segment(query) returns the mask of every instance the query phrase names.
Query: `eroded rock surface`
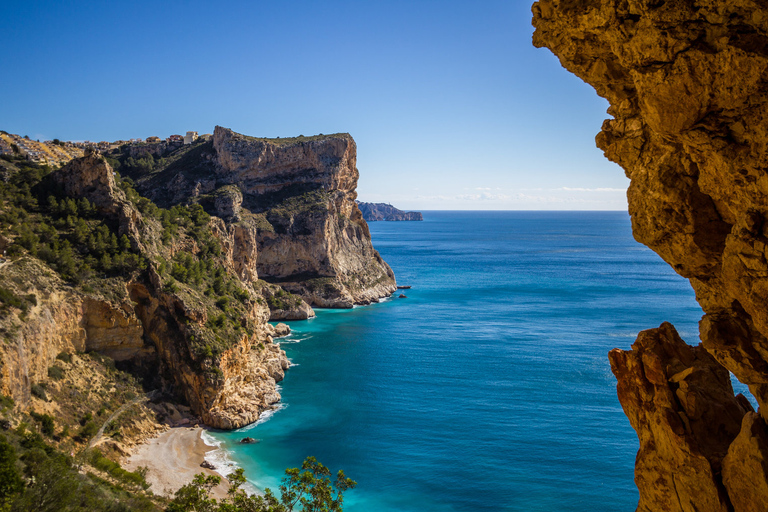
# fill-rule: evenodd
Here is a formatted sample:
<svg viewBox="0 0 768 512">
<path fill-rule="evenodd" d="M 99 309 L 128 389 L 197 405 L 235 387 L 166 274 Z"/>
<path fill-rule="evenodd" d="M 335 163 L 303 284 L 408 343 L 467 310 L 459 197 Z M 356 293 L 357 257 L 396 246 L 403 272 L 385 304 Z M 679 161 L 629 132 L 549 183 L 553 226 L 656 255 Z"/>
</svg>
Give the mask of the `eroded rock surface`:
<svg viewBox="0 0 768 512">
<path fill-rule="evenodd" d="M 359 174 L 356 165 L 356 145 L 350 134 L 274 139 L 250 137 L 217 125 L 212 141 L 200 144 L 185 153 L 167 167 L 152 174 L 132 174 L 140 191 L 163 206 L 198 202 L 211 214 L 223 219 L 220 231 L 229 233 L 236 242 L 232 246 L 232 259 L 241 276 L 252 281 L 257 277 L 278 284 L 291 293 L 301 296 L 308 306 L 345 308 L 375 302 L 395 291 L 394 273 L 372 246 L 368 227 L 355 201 Z M 302 306 L 277 317 L 273 319 L 307 318 L 306 307 Z"/>
<path fill-rule="evenodd" d="M 728 372 L 702 346 L 690 347 L 680 337 L 671 324 L 665 323 L 658 328 L 641 332 L 629 352 L 614 348 L 609 355 L 612 370 L 617 378 L 619 400 L 639 438 L 640 448 L 637 455 L 635 481 L 640 491 L 639 511 L 728 510 L 727 494 L 722 484 L 721 469 L 730 445 L 740 432 L 743 416 L 752 408 L 743 396 L 734 397 Z"/>
<path fill-rule="evenodd" d="M 748 386 L 759 403 L 763 422 L 768 411 L 768 261 L 766 254 L 768 235 L 768 87 L 768 10 L 764 2 L 747 0 L 715 1 L 540 0 L 533 5 L 534 44 L 554 51 L 564 67 L 588 83 L 611 104 L 596 143 L 610 159 L 623 167 L 631 182 L 628 195 L 634 238 L 652 248 L 682 276 L 689 279 L 706 314 L 700 325 L 703 348 Z M 724 494 L 704 464 L 685 472 L 686 486 L 707 485 L 695 507 L 697 511 L 721 510 L 723 506 L 750 511 L 733 492 Z M 709 443 L 737 443 L 727 461 L 727 474 L 748 473 L 753 480 L 763 481 L 760 471 L 749 471 L 743 446 L 759 446 L 764 424 L 753 419 L 734 442 L 731 429 Z M 637 464 L 637 481 L 659 481 L 672 493 L 681 483 L 678 468 L 662 455 L 665 446 L 681 444 L 672 432 L 657 432 L 658 465 Z M 641 510 L 666 510 L 648 489 L 641 487 Z M 619 390 L 641 384 L 625 372 L 619 372 Z M 648 435 L 649 424 L 634 422 L 641 440 Z M 704 398 L 712 403 L 725 398 L 712 395 Z M 679 499 L 681 510 L 695 510 Z M 627 411 L 630 417 L 651 411 Z M 650 403 L 633 401 L 640 410 Z M 764 483 L 755 482 L 754 489 L 765 489 Z M 766 503 L 764 495 L 752 503 Z"/>
<path fill-rule="evenodd" d="M 167 393 L 189 404 L 193 412 L 209 425 L 220 428 L 236 428 L 257 420 L 259 414 L 280 400 L 275 383 L 282 379 L 289 364 L 284 352 L 273 343 L 267 326 L 270 310 L 254 285 L 255 267 L 248 252 L 256 249 L 233 227 L 212 216 L 208 222 L 213 242 L 219 246 L 216 262 L 228 271 L 226 279 L 239 282 L 239 297 L 234 320 L 239 327 L 235 330 L 224 330 L 225 319 L 215 332 L 211 317 L 222 313 L 221 308 L 211 305 L 212 299 L 193 286 L 177 284 L 170 286 L 171 276 L 158 270 L 160 263 L 170 261 L 177 254 L 198 255 L 202 249 L 190 234 L 178 233 L 166 243 L 161 241 L 161 225 L 157 219 L 143 216 L 115 181 L 113 170 L 101 156 L 91 154 L 51 173 L 50 180 L 70 198 L 90 200 L 102 217 L 114 223 L 146 266 L 117 277 L 92 280 L 99 288 L 70 286 L 38 259 L 28 256 L 5 263 L 0 270 L 0 280 L 9 291 L 27 299 L 32 306 L 26 311 L 12 309 L 0 317 L 0 332 L 4 341 L 0 348 L 0 392 L 13 398 L 23 406 L 29 402 L 31 385 L 47 381 L 48 370 L 59 353 L 94 351 L 133 366 L 139 373 L 155 375 L 146 379 Z"/>
</svg>

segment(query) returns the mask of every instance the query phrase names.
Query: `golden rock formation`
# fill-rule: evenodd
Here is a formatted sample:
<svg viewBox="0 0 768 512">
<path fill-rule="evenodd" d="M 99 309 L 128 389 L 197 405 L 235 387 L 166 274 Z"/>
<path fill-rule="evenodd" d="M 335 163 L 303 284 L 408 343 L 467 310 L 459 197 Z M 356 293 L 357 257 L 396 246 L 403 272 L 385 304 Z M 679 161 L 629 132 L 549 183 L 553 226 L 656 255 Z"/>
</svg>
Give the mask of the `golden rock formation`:
<svg viewBox="0 0 768 512">
<path fill-rule="evenodd" d="M 555 52 L 564 67 L 587 82 L 610 103 L 609 118 L 595 140 L 608 158 L 622 166 L 631 181 L 628 197 L 634 237 L 655 251 L 695 288 L 697 299 L 706 313 L 699 327 L 703 348 L 748 387 L 759 403 L 761 418 L 747 412 L 737 437 L 731 426 L 702 437 L 680 421 L 679 411 L 689 411 L 673 379 L 681 373 L 667 370 L 681 358 L 672 348 L 654 352 L 667 387 L 670 403 L 663 407 L 675 414 L 661 413 L 656 399 L 637 400 L 634 394 L 651 392 L 632 365 L 619 363 L 645 357 L 642 333 L 631 353 L 611 353 L 621 401 L 642 442 L 635 473 L 641 496 L 638 510 L 768 510 L 764 462 L 765 421 L 768 410 L 768 260 L 766 252 L 768 237 L 768 41 L 768 10 L 763 2 L 748 0 L 719 1 L 713 0 L 541 0 L 533 4 L 534 44 Z M 689 382 L 687 396 L 697 396 L 697 410 L 730 409 L 728 393 L 708 393 L 715 377 Z M 678 346 L 675 336 L 659 332 L 660 343 Z M 654 397 L 666 386 L 661 381 L 653 382 Z M 727 458 L 722 459 L 723 446 L 729 446 Z M 653 422 L 636 420 L 643 417 L 655 417 Z"/>
</svg>

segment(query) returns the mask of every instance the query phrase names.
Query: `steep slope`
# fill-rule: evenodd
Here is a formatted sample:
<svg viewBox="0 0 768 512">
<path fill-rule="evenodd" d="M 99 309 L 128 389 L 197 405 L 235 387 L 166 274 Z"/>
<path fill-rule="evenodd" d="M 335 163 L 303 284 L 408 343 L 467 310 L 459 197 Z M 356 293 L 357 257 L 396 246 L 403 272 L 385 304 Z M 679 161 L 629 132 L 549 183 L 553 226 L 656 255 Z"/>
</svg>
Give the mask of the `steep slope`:
<svg viewBox="0 0 768 512">
<path fill-rule="evenodd" d="M 161 210 L 123 183 L 119 187 L 111 167 L 98 155 L 87 155 L 50 174 L 33 177 L 4 194 L 3 217 L 25 215 L 27 221 L 8 230 L 10 260 L 1 265 L 0 278 L 4 305 L 0 319 L 3 335 L 0 389 L 23 406 L 28 405 L 32 386 L 47 381 L 47 371 L 59 353 L 93 351 L 108 355 L 144 378 L 147 383 L 188 404 L 209 426 L 233 428 L 255 421 L 261 412 L 279 400 L 275 385 L 289 365 L 283 352 L 272 342 L 266 322 L 270 314 L 267 305 L 249 281 L 241 279 L 231 248 L 237 244 L 235 233 L 224 229 L 222 220 L 210 217 L 199 207 Z M 26 179 L 21 172 L 10 181 Z"/>
<path fill-rule="evenodd" d="M 552 49 L 566 69 L 579 76 L 610 102 L 609 114 L 596 141 L 608 158 L 622 166 L 631 180 L 628 197 L 634 237 L 654 250 L 681 275 L 689 279 L 706 314 L 699 325 L 702 345 L 717 361 L 748 386 L 760 405 L 760 415 L 733 409 L 734 419 L 744 416 L 739 433 L 705 419 L 697 428 L 685 420 L 706 410 L 728 409 L 730 387 L 711 371 L 701 373 L 688 357 L 677 373 L 663 372 L 641 378 L 637 364 L 649 369 L 640 338 L 631 352 L 613 352 L 611 358 L 622 404 L 629 417 L 654 416 L 656 421 L 631 421 L 641 440 L 635 477 L 641 494 L 639 510 L 768 510 L 766 432 L 768 389 L 768 264 L 766 250 L 768 239 L 768 64 L 768 11 L 764 3 L 750 0 L 716 1 L 541 0 L 533 5 L 534 45 Z M 685 396 L 697 396 L 692 412 L 686 405 L 677 376 L 684 371 L 702 375 L 688 382 Z M 654 367 L 663 368 L 680 359 L 670 347 L 656 352 Z M 692 466 L 668 450 L 672 445 L 707 462 Z M 668 387 L 666 403 L 653 399 L 649 385 Z M 661 344 L 672 344 L 673 337 L 659 333 Z"/>
<path fill-rule="evenodd" d="M 322 307 L 351 307 L 355 304 L 366 304 L 390 295 L 395 289 L 394 273 L 372 247 L 369 230 L 355 201 L 358 176 L 355 141 L 347 134 L 281 139 L 265 139 L 245 136 L 217 126 L 212 140 L 164 154 L 165 163 L 148 170 L 126 167 L 127 159 L 121 158 L 126 173 L 134 179 L 140 191 L 162 206 L 198 203 L 210 213 L 224 219 L 227 229 L 237 238 L 233 258 L 237 266 L 246 270 L 240 277 L 253 281 L 257 276 L 300 296 L 309 304 Z"/>
</svg>

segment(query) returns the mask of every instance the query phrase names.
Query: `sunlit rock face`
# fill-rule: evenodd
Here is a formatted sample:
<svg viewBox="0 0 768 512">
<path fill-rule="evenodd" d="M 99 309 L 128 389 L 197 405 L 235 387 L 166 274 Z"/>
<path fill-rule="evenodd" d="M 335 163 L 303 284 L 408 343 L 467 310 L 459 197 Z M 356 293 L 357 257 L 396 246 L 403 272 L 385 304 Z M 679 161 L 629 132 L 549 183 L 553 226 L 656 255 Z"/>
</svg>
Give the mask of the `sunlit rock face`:
<svg viewBox="0 0 768 512">
<path fill-rule="evenodd" d="M 726 459 L 705 457 L 709 463 L 689 466 L 665 451 L 668 446 L 688 446 L 670 434 L 659 431 L 638 457 L 635 476 L 641 491 L 640 510 L 768 510 L 763 460 L 768 376 L 768 261 L 766 257 L 768 198 L 768 11 L 763 3 L 748 0 L 698 1 L 542 0 L 533 4 L 534 44 L 555 52 L 564 67 L 594 87 L 610 104 L 609 115 L 595 141 L 609 159 L 622 166 L 631 182 L 627 195 L 635 238 L 655 251 L 681 275 L 689 279 L 706 314 L 700 324 L 702 346 L 717 361 L 750 387 L 760 406 L 761 417 L 747 412 L 737 437 L 730 428 L 716 435 L 730 446 Z M 632 372 L 618 370 L 619 390 L 641 386 Z M 727 393 L 702 393 L 698 400 L 712 402 L 708 408 L 725 407 Z M 701 484 L 710 490 L 693 493 L 690 500 L 678 492 L 681 487 L 693 488 Z M 633 422 L 641 441 L 650 435 L 648 422 Z M 639 400 L 632 407 L 653 415 L 653 401 Z M 658 355 L 662 368 L 672 363 L 666 350 Z M 654 498 L 653 493 L 667 493 L 667 501 Z M 705 385 L 697 381 L 688 384 L 692 390 Z M 654 481 L 656 492 L 640 483 Z M 683 406 L 676 394 L 674 410 Z M 662 462 L 650 465 L 641 462 L 652 459 Z M 656 450 L 658 456 L 648 456 L 648 450 Z"/>
<path fill-rule="evenodd" d="M 258 252 L 257 265 L 259 277 L 273 281 L 301 296 L 310 304 L 322 307 L 351 307 L 355 304 L 366 304 L 390 295 L 395 289 L 394 274 L 372 246 L 368 227 L 355 201 L 359 174 L 356 165 L 356 144 L 349 134 L 317 136 L 293 142 L 248 137 L 223 127 L 216 127 L 213 140 L 217 165 L 217 184 L 226 183 L 234 185 L 240 195 L 237 199 L 244 209 L 262 218 L 257 225 Z"/>
</svg>

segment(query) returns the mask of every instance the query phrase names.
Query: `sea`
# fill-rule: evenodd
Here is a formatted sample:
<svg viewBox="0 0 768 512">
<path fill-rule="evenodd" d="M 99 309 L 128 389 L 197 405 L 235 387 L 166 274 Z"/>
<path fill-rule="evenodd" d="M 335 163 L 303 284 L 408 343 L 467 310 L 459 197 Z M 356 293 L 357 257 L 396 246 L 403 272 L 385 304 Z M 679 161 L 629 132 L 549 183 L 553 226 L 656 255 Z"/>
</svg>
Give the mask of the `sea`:
<svg viewBox="0 0 768 512">
<path fill-rule="evenodd" d="M 313 320 L 289 322 L 293 334 L 279 341 L 293 364 L 281 383 L 282 405 L 257 423 L 232 432 L 206 432 L 206 440 L 220 448 L 209 456 L 223 472 L 242 466 L 252 487 L 277 489 L 286 468 L 299 466 L 307 456 L 314 456 L 334 473 L 341 468 L 358 486 L 344 495 L 345 512 L 633 511 L 639 498 L 632 477 L 638 441 L 618 402 L 607 354 L 613 348 L 629 349 L 639 332 L 670 320 L 687 343 L 698 344 L 698 322 L 702 314 L 690 285 L 650 250 L 634 241 L 627 212 L 427 211 L 422 222 L 370 222 L 373 244 L 396 273 L 398 284 L 412 286 L 375 305 L 345 310 L 319 310 Z M 238 443 L 246 436 L 259 440 L 254 444 Z"/>
</svg>

